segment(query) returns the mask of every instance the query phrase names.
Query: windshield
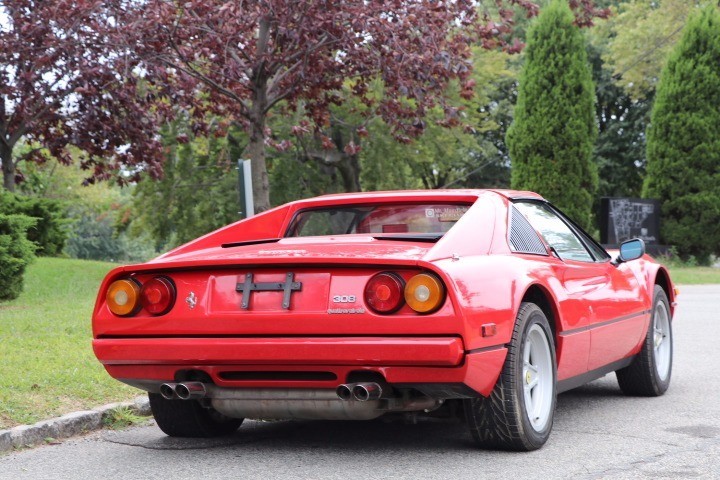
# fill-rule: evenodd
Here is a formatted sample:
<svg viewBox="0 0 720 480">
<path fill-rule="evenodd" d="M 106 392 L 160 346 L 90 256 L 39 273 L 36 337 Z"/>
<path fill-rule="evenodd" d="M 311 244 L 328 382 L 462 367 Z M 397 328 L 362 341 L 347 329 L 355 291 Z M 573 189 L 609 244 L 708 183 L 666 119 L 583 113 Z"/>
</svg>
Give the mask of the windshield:
<svg viewBox="0 0 720 480">
<path fill-rule="evenodd" d="M 289 227 L 286 237 L 321 236 L 326 235 L 369 234 L 375 236 L 418 236 L 427 235 L 440 236 L 449 230 L 469 208 L 469 205 L 442 203 L 429 203 L 427 204 L 388 204 L 365 206 L 346 206 L 312 209 L 299 212 Z"/>
</svg>

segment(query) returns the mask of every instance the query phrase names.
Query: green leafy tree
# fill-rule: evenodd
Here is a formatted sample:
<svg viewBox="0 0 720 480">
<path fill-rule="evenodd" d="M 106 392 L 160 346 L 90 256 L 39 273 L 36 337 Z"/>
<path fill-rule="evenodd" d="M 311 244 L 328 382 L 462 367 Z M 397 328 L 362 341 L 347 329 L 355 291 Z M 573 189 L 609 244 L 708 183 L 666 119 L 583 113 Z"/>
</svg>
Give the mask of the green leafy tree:
<svg viewBox="0 0 720 480">
<path fill-rule="evenodd" d="M 446 93 L 448 106 L 455 110 L 452 123 L 447 121 L 445 112 L 440 108 L 429 109 L 419 125 L 425 133 L 411 141 L 401 142 L 393 135 L 391 126 L 360 101 L 352 97 L 350 82 L 337 93 L 348 97 L 342 104 L 331 108 L 327 128 L 315 129 L 301 108 L 285 115 L 272 116 L 269 122 L 273 133 L 273 143 L 278 149 L 268 158 L 271 189 L 271 203 L 276 204 L 299 198 L 333 192 L 454 187 L 507 187 L 509 183 L 509 161 L 504 150 L 504 135 L 511 118 L 512 101 L 506 101 L 507 96 L 513 97 L 516 86 L 516 69 L 511 66 L 513 56 L 503 52 L 478 49 L 474 50 L 472 82 L 476 93 L 472 99 L 462 98 L 458 83 L 451 83 Z M 382 82 L 373 83 L 373 94 L 379 97 L 383 94 Z"/>
<path fill-rule="evenodd" d="M 597 170 L 592 161 L 592 152 L 597 130 L 594 113 L 594 89 L 583 37 L 566 2 L 555 0 L 542 10 L 536 22 L 530 27 L 514 120 L 507 134 L 507 142 L 512 162 L 512 188 L 536 191 L 555 203 L 586 229 L 591 226 L 592 206 L 598 183 Z"/>
<path fill-rule="evenodd" d="M 595 212 L 599 206 L 599 197 L 640 197 L 646 164 L 645 151 L 645 133 L 649 120 L 652 103 L 652 91 L 645 98 L 633 99 L 627 89 L 613 79 L 611 67 L 603 60 L 601 53 L 605 45 L 602 39 L 596 39 L 588 48 L 588 55 L 593 71 L 593 77 L 596 87 L 596 114 L 599 130 L 593 156 L 599 172 L 599 186 Z"/>
<path fill-rule="evenodd" d="M 645 197 L 661 199 L 662 205 L 662 236 L 665 242 L 675 246 L 682 257 L 695 256 L 700 263 L 708 263 L 711 254 L 720 252 L 720 146 L 720 39 L 720 12 L 716 6 L 708 5 L 690 17 L 678 44 L 671 54 L 662 74 L 648 132 L 647 158 L 648 162 L 644 191 Z"/>
<path fill-rule="evenodd" d="M 635 0 L 620 2 L 614 10 L 615 15 L 611 16 L 608 21 L 600 26 L 601 29 L 610 29 L 608 49 L 603 53 L 603 57 L 612 68 L 616 83 L 621 87 L 625 88 L 632 98 L 642 100 L 655 89 L 661 72 L 670 52 L 677 42 L 688 15 L 699 4 L 697 0 Z"/>
<path fill-rule="evenodd" d="M 135 186 L 133 193 L 133 203 L 128 231 L 132 237 L 140 238 L 146 234 L 152 238 L 158 251 L 165 250 L 187 242 L 199 236 L 239 219 L 239 210 L 237 160 L 241 157 L 241 142 L 234 132 L 225 138 L 193 136 L 188 122 L 177 122 L 172 124 L 163 134 L 167 157 L 164 166 L 164 177 L 159 180 L 146 179 Z"/>
</svg>

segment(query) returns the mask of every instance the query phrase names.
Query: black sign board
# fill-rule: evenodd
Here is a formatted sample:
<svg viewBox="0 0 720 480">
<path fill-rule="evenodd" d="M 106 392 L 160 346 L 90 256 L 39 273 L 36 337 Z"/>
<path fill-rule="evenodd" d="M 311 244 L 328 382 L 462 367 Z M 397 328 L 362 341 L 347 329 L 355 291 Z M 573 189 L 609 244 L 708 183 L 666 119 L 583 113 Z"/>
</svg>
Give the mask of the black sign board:
<svg viewBox="0 0 720 480">
<path fill-rule="evenodd" d="M 659 234 L 660 230 L 660 201 L 650 199 L 618 198 L 606 198 L 601 199 L 600 233 L 601 237 L 601 243 L 607 245 L 618 245 L 624 241 L 634 238 L 640 238 L 649 246 L 659 244 L 660 240 Z"/>
</svg>

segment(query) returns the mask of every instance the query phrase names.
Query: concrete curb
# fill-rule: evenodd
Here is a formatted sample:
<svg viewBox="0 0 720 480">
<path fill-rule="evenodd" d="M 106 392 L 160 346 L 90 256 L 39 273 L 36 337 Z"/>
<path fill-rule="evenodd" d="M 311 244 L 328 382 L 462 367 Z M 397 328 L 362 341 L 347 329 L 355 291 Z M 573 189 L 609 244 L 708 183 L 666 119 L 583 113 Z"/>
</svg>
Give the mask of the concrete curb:
<svg viewBox="0 0 720 480">
<path fill-rule="evenodd" d="M 8 451 L 13 449 L 45 443 L 49 439 L 63 439 L 103 428 L 105 420 L 113 410 L 124 407 L 129 408 L 135 415 L 147 416 L 151 414 L 148 398 L 144 397 L 138 397 L 132 402 L 108 404 L 92 410 L 75 412 L 57 418 L 41 421 L 32 425 L 24 425 L 5 430 L 0 430 L 0 452 Z"/>
</svg>

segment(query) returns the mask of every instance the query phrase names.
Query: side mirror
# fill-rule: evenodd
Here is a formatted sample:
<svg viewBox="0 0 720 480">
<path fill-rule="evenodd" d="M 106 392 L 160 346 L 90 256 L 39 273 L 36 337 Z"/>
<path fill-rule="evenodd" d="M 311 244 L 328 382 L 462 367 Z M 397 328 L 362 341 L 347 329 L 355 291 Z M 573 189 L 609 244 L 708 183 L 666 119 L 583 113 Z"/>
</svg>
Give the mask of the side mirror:
<svg viewBox="0 0 720 480">
<path fill-rule="evenodd" d="M 613 263 L 618 266 L 621 263 L 638 259 L 642 257 L 645 253 L 645 245 L 643 239 L 632 239 L 622 243 L 619 249 L 620 251 L 618 256 Z"/>
</svg>

